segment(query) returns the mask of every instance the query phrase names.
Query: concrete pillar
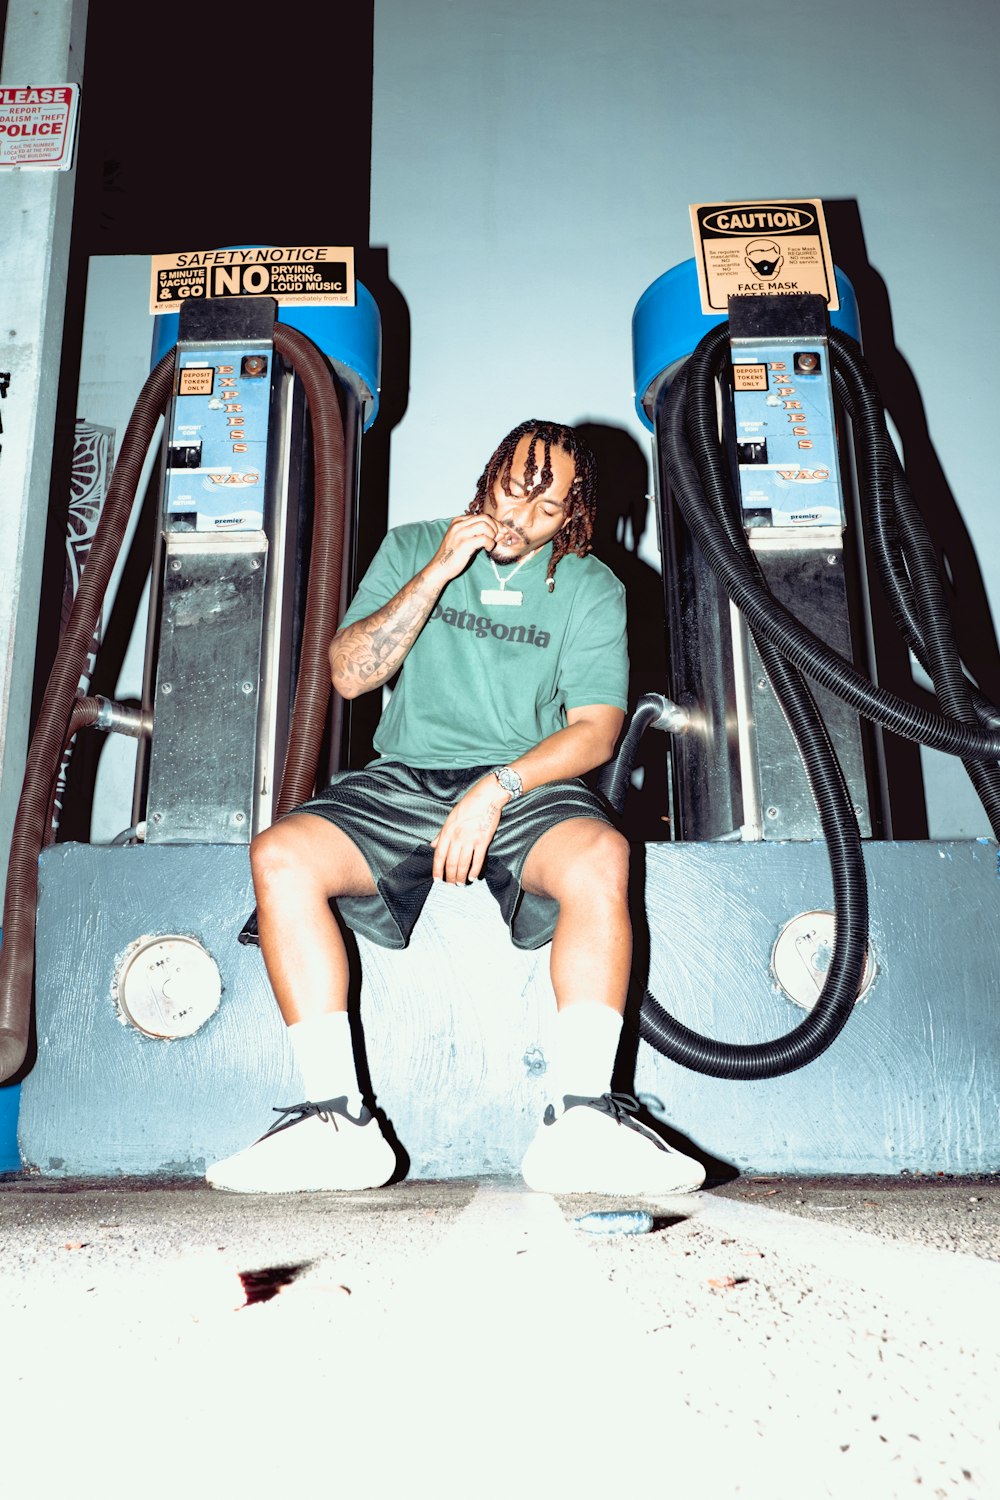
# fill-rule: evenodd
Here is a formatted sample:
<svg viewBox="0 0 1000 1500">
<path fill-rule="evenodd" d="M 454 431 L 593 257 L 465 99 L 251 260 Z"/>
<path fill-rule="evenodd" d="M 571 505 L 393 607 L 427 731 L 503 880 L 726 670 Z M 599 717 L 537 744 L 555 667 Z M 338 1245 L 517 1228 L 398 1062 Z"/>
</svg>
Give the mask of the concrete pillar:
<svg viewBox="0 0 1000 1500">
<path fill-rule="evenodd" d="M 4 538 L 0 552 L 0 880 L 5 881 L 11 833 L 20 792 L 27 743 L 42 564 L 49 491 L 76 169 L 63 172 L 21 168 L 0 171 L 0 286 L 4 291 L 0 316 L 0 375 L 7 391 L 0 401 L 0 537 Z M 9 0 L 0 74 L 0 84 L 43 85 L 82 81 L 88 0 Z"/>
</svg>

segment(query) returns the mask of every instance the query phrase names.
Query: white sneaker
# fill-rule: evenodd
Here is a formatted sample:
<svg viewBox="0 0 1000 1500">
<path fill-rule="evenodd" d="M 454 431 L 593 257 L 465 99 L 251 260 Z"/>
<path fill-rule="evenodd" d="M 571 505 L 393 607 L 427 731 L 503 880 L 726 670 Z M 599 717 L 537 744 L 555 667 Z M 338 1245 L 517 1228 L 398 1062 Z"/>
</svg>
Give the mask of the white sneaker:
<svg viewBox="0 0 1000 1500">
<path fill-rule="evenodd" d="M 556 1117 L 552 1104 L 547 1107 L 542 1123 L 522 1162 L 522 1175 L 529 1189 L 556 1194 L 587 1193 L 621 1196 L 653 1196 L 696 1191 L 706 1178 L 703 1165 L 669 1146 L 653 1131 L 634 1118 L 640 1105 L 632 1096 L 609 1092 L 598 1098 L 564 1097 L 564 1113 Z"/>
<path fill-rule="evenodd" d="M 257 1143 L 209 1167 L 205 1178 L 212 1188 L 243 1193 L 281 1193 L 374 1188 L 386 1183 L 397 1167 L 396 1156 L 371 1112 L 363 1104 L 356 1119 L 347 1112 L 347 1096 L 319 1102 L 307 1102 L 281 1109 L 279 1119 Z"/>
</svg>

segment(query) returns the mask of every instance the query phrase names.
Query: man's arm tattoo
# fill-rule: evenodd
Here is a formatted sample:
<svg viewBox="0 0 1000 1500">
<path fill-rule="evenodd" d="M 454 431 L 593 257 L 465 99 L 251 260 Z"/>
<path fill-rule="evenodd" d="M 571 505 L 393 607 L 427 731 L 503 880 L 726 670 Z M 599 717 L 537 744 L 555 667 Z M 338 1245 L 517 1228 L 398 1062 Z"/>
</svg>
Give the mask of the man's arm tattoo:
<svg viewBox="0 0 1000 1500">
<path fill-rule="evenodd" d="M 501 815 L 505 804 L 504 799 L 497 798 L 490 801 L 476 831 L 483 833 L 491 832 L 491 820 Z"/>
<path fill-rule="evenodd" d="M 359 693 L 381 686 L 398 669 L 427 619 L 441 590 L 419 576 L 412 580 L 387 604 L 365 619 L 357 622 L 335 636 L 331 649 L 331 666 L 334 683 L 354 684 Z"/>
</svg>

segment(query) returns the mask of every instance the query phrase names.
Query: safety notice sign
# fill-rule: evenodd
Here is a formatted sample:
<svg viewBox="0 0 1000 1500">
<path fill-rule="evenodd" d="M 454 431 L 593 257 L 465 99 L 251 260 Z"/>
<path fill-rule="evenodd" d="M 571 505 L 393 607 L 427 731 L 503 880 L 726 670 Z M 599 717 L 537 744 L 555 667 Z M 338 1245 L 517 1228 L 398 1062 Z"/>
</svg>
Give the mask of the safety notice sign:
<svg viewBox="0 0 1000 1500">
<path fill-rule="evenodd" d="M 62 84 L 49 86 L 0 85 L 0 168 L 21 168 L 67 170 L 72 164 L 80 91 L 78 84 Z"/>
<path fill-rule="evenodd" d="M 703 313 L 728 312 L 728 298 L 735 295 L 756 296 L 807 293 L 823 295 L 831 312 L 840 308 L 821 199 L 796 199 L 777 201 L 751 201 L 690 205 L 695 251 Z"/>
<path fill-rule="evenodd" d="M 271 296 L 281 303 L 321 306 L 354 306 L 355 300 L 354 251 L 349 247 L 313 246 L 309 247 L 248 247 L 186 252 L 152 257 L 150 310 L 153 314 L 177 311 L 184 301 L 195 299 Z"/>
</svg>

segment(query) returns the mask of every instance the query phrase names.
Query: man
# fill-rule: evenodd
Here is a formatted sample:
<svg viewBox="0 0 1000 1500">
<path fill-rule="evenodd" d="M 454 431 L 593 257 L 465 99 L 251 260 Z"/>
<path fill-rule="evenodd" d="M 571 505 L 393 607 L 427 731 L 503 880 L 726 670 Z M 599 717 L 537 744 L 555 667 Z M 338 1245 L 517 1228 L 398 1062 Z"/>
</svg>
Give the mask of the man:
<svg viewBox="0 0 1000 1500">
<path fill-rule="evenodd" d="M 627 904 L 628 846 L 581 777 L 610 759 L 623 723 L 627 680 L 623 589 L 589 550 L 595 500 L 594 459 L 572 427 L 532 420 L 514 429 L 493 453 L 464 516 L 401 526 L 388 534 L 330 646 L 332 685 L 347 699 L 378 688 L 400 673 L 374 740 L 380 758 L 361 771 L 339 773 L 328 788 L 257 836 L 250 848 L 263 956 L 300 1071 L 306 1103 L 288 1110 L 260 1141 L 208 1170 L 211 1185 L 235 1191 L 297 1191 L 378 1187 L 394 1174 L 396 1159 L 359 1090 L 347 1014 L 348 960 L 331 899 L 348 925 L 384 946 L 404 948 L 434 878 L 458 884 L 484 877 L 518 946 L 533 949 L 551 940 L 551 975 L 558 1006 L 554 1095 L 522 1166 L 527 1185 L 540 1191 L 629 1193 L 689 1191 L 701 1185 L 704 1171 L 635 1119 L 635 1101 L 610 1092 L 632 957 Z"/>
</svg>

